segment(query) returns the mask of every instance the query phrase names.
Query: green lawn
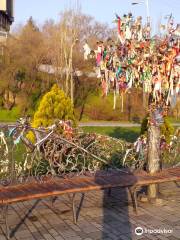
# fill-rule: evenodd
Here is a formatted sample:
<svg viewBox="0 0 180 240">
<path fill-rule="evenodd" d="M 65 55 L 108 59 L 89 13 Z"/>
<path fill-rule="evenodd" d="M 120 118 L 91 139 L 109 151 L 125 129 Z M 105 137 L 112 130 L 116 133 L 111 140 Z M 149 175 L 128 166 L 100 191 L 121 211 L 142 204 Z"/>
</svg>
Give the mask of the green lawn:
<svg viewBox="0 0 180 240">
<path fill-rule="evenodd" d="M 103 135 L 107 135 L 112 137 L 119 138 L 125 140 L 129 142 L 134 142 L 137 138 L 138 137 L 140 132 L 140 128 L 138 127 L 128 127 L 130 128 L 122 127 L 82 127 L 82 128 L 84 132 L 88 132 L 92 133 L 93 132 L 98 133 Z"/>
<path fill-rule="evenodd" d="M 19 109 L 16 107 L 11 110 L 0 109 L 0 122 L 16 122 L 19 117 L 20 119 L 21 114 Z"/>
</svg>

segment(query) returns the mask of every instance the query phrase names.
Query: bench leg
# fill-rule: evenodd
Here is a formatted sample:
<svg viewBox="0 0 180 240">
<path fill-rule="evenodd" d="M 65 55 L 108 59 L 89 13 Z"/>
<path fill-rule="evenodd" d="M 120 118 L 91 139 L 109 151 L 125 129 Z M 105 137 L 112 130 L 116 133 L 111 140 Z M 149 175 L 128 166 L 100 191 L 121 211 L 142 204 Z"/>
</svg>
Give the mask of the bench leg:
<svg viewBox="0 0 180 240">
<path fill-rule="evenodd" d="M 74 224 L 77 224 L 77 216 L 76 212 L 75 199 L 76 194 L 74 193 L 72 197 L 72 206 L 73 218 Z"/>
<path fill-rule="evenodd" d="M 75 225 L 76 223 L 77 225 L 77 216 L 76 212 L 75 199 L 75 195 L 77 194 L 73 193 L 72 195 L 70 194 L 68 194 L 68 196 L 72 204 L 73 221 Z"/>
<path fill-rule="evenodd" d="M 129 190 L 133 205 L 134 210 L 136 214 L 138 214 L 138 210 L 137 207 L 138 209 L 137 198 L 137 192 L 136 188 L 133 188 L 129 187 L 128 190 Z"/>
<path fill-rule="evenodd" d="M 76 216 L 77 222 L 78 220 L 78 216 L 79 218 L 80 211 L 82 207 L 85 196 L 85 193 L 80 194 L 82 195 L 81 198 L 77 211 Z"/>
<path fill-rule="evenodd" d="M 108 190 L 108 195 L 110 198 L 112 190 L 110 187 Z"/>
<path fill-rule="evenodd" d="M 57 196 L 53 197 L 55 196 L 51 197 L 51 206 L 54 207 L 54 204 L 58 197 Z"/>
<path fill-rule="evenodd" d="M 178 188 L 180 188 L 180 184 L 176 181 L 174 181 L 174 182 Z"/>
<path fill-rule="evenodd" d="M 74 192 L 74 195 L 73 193 L 71 197 L 68 193 L 68 198 L 69 196 L 70 201 L 72 201 L 72 206 L 73 220 L 74 224 L 77 224 L 78 217 L 82 206 L 85 195 L 83 192 L 82 195 L 79 205 L 77 210 L 76 207 L 75 202 L 75 198 L 76 194 Z"/>
<path fill-rule="evenodd" d="M 10 239 L 10 234 L 8 220 L 8 208 L 9 206 L 8 205 L 4 205 L 2 208 L 2 215 L 4 219 L 5 226 L 5 230 L 6 238 L 9 239 Z"/>
</svg>

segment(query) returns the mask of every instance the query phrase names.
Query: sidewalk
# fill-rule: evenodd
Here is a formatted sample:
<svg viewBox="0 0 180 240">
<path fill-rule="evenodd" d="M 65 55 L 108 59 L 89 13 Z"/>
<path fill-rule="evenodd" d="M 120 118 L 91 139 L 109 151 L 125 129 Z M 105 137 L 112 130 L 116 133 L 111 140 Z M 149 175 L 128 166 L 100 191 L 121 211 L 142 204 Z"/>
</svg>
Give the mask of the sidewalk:
<svg viewBox="0 0 180 240">
<path fill-rule="evenodd" d="M 79 125 L 81 127 L 140 127 L 141 125 L 142 124 L 132 123 L 119 122 L 107 121 L 92 121 L 88 122 L 80 122 Z"/>
<path fill-rule="evenodd" d="M 125 240 L 136 239 L 147 240 L 151 239 L 158 240 L 176 240 L 180 239 L 180 188 L 172 189 L 172 185 L 170 185 L 168 190 L 167 185 L 162 187 L 162 192 L 164 193 L 163 202 L 155 205 L 147 203 L 140 203 L 138 216 L 136 216 L 131 205 L 127 205 L 128 197 L 127 192 L 122 189 L 113 189 L 111 197 L 108 197 L 106 193 L 102 192 L 92 192 L 85 195 L 85 199 L 82 207 L 77 225 L 74 225 L 72 219 L 71 208 L 67 196 L 59 197 L 55 203 L 56 211 L 48 207 L 41 201 L 34 201 L 19 203 L 10 207 L 9 218 L 11 229 L 14 233 L 12 240 L 85 240 Z M 169 234 L 147 234 L 145 233 L 140 236 L 135 235 L 135 227 L 140 227 L 144 229 L 165 229 L 173 232 Z M 0 240 L 6 240 L 2 230 L 5 226 L 1 223 Z M 79 200 L 77 196 L 77 204 Z"/>
<path fill-rule="evenodd" d="M 125 123 L 109 121 L 92 121 L 88 122 L 80 122 L 79 125 L 81 127 L 140 127 L 141 125 L 142 124 L 134 123 Z M 177 127 L 180 126 L 180 123 L 172 123 L 172 125 Z"/>
<path fill-rule="evenodd" d="M 134 123 L 130 123 L 111 121 L 91 121 L 89 122 L 80 122 L 78 123 L 79 127 L 131 127 L 129 128 L 134 127 L 140 127 L 141 125 L 142 124 Z M 14 123 L 10 123 L 0 122 L 0 127 L 2 127 L 9 124 L 10 125 L 16 124 Z M 172 125 L 177 127 L 180 126 L 180 123 L 172 123 Z"/>
</svg>

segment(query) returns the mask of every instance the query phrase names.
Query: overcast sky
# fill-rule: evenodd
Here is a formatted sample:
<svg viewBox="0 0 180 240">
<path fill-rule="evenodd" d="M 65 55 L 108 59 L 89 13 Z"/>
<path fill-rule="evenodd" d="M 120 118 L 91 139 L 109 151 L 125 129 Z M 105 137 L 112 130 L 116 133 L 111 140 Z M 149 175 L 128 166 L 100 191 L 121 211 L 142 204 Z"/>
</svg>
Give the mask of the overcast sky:
<svg viewBox="0 0 180 240">
<path fill-rule="evenodd" d="M 145 2 L 148 0 L 79 0 L 81 7 L 83 12 L 93 16 L 99 21 L 109 23 L 107 24 L 111 25 L 114 18 L 114 13 L 117 12 L 120 16 L 131 11 L 135 17 L 141 15 L 146 20 L 146 7 Z M 59 13 L 70 6 L 73 6 L 77 0 L 15 0 L 15 6 L 14 10 L 15 20 L 14 26 L 17 24 L 26 22 L 29 17 L 31 16 L 35 19 L 37 23 L 41 24 L 47 19 L 53 18 L 57 22 L 59 15 Z M 160 19 L 164 19 L 167 14 L 173 13 L 176 22 L 180 23 L 180 0 L 149 0 L 150 15 L 153 22 L 154 31 L 156 31 L 157 23 Z M 137 5 L 132 5 L 131 3 L 137 1 L 142 2 Z"/>
</svg>

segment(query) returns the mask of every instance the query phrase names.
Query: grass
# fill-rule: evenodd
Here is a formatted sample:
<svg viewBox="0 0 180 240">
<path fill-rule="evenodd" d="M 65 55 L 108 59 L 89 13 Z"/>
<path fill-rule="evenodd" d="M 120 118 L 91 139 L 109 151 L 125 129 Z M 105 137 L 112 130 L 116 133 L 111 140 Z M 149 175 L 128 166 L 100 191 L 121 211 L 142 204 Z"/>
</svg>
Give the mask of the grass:
<svg viewBox="0 0 180 240">
<path fill-rule="evenodd" d="M 14 150 L 13 155 L 13 157 L 17 163 L 19 163 L 25 160 L 24 159 L 26 153 L 26 149 L 24 144 L 23 143 L 19 143 Z"/>
<path fill-rule="evenodd" d="M 16 122 L 19 117 L 20 119 L 20 115 L 21 117 L 20 109 L 16 107 L 11 110 L 0 109 L 0 122 Z"/>
<path fill-rule="evenodd" d="M 92 133 L 96 133 L 104 135 L 108 135 L 108 136 L 117 138 L 122 139 L 129 142 L 134 142 L 136 140 L 140 133 L 140 128 L 138 127 L 127 127 L 129 128 L 123 127 L 82 127 L 83 131 L 87 133 L 87 132 Z"/>
<path fill-rule="evenodd" d="M 127 115 L 125 114 L 126 110 L 126 105 L 124 105 L 124 112 L 121 112 L 121 102 L 120 97 L 121 96 L 117 97 L 117 101 L 116 110 L 113 110 L 113 104 L 114 98 L 112 93 L 108 95 L 108 97 L 103 98 L 101 93 L 100 91 L 97 93 L 93 93 L 90 95 L 88 97 L 85 104 L 83 115 L 81 121 L 84 122 L 97 120 L 100 121 L 122 121 L 122 120 L 126 122 L 127 120 Z M 78 111 L 80 111 L 80 109 L 77 109 L 77 114 L 78 115 L 79 114 Z M 132 113 L 132 117 L 134 116 Z"/>
<path fill-rule="evenodd" d="M 180 123 L 180 118 L 178 119 L 172 117 L 168 117 L 169 121 L 172 123 Z"/>
</svg>

